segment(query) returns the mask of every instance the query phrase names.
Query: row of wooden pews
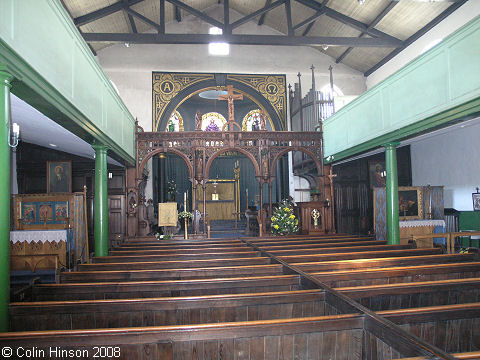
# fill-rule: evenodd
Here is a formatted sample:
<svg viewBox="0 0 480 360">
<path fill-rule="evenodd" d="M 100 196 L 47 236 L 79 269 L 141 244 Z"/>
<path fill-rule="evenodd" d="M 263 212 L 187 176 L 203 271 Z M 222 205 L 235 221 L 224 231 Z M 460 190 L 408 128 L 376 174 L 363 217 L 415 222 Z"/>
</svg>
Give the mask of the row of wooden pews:
<svg viewBox="0 0 480 360">
<path fill-rule="evenodd" d="M 159 241 L 149 238 L 132 239 L 111 252 L 109 257 L 95 258 L 92 264 L 79 265 L 78 271 L 62 274 L 60 284 L 35 285 L 31 301 L 10 304 L 11 332 L 0 334 L 0 347 L 9 346 L 15 351 L 21 348 L 48 352 L 54 349 L 77 351 L 84 359 L 104 354 L 105 358 L 148 359 L 386 359 L 414 357 L 448 359 L 480 359 L 480 335 L 475 331 L 480 325 L 480 261 L 475 254 L 443 255 L 439 249 L 417 249 L 412 245 L 389 245 L 371 238 L 345 235 L 305 237 L 226 239 L 198 241 Z"/>
</svg>

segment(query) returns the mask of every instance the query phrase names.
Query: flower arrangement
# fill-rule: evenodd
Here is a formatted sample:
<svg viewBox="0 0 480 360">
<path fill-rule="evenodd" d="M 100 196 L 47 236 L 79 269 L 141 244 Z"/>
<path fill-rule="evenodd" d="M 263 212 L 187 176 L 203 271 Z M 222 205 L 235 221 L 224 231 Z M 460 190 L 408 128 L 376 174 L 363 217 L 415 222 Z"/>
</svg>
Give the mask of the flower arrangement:
<svg viewBox="0 0 480 360">
<path fill-rule="evenodd" d="M 298 232 L 298 220 L 293 213 L 291 205 L 287 200 L 283 200 L 278 208 L 276 208 L 271 219 L 272 222 L 271 229 L 273 235 L 283 235 L 290 234 Z"/>
<path fill-rule="evenodd" d="M 167 240 L 173 237 L 172 236 L 171 234 L 167 234 L 163 235 L 165 234 L 156 233 L 155 236 L 157 240 Z"/>
<path fill-rule="evenodd" d="M 191 219 L 193 218 L 193 214 L 192 213 L 187 211 L 183 211 L 178 214 L 178 218 L 181 219 Z"/>
</svg>

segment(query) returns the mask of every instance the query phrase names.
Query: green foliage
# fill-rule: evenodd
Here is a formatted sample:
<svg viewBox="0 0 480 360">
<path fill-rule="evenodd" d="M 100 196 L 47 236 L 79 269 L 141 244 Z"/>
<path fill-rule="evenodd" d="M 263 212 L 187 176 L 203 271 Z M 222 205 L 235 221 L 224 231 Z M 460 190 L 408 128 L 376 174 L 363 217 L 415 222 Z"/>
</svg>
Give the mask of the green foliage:
<svg viewBox="0 0 480 360">
<path fill-rule="evenodd" d="M 273 235 L 278 236 L 296 233 L 298 232 L 298 220 L 293 213 L 291 205 L 287 200 L 283 200 L 278 208 L 276 208 L 271 219 L 272 223 L 271 227 L 271 231 Z"/>
<path fill-rule="evenodd" d="M 163 235 L 165 234 L 156 233 L 155 236 L 157 239 L 158 240 L 167 240 L 173 237 L 172 236 L 171 234 L 167 234 Z"/>
<path fill-rule="evenodd" d="M 191 219 L 193 218 L 193 214 L 192 213 L 187 211 L 183 211 L 178 214 L 178 218 L 181 219 L 188 218 L 186 219 Z"/>
</svg>

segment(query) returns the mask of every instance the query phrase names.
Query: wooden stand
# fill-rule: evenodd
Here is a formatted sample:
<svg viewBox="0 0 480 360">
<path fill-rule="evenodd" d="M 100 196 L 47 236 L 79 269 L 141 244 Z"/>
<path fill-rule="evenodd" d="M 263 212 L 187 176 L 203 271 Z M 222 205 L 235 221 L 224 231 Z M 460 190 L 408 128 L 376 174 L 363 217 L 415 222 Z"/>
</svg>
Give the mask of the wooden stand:
<svg viewBox="0 0 480 360">
<path fill-rule="evenodd" d="M 324 202 L 316 201 L 309 202 L 300 202 L 296 204 L 299 210 L 299 225 L 300 233 L 304 235 L 313 234 L 325 234 L 330 232 L 329 222 L 329 209 L 326 207 Z M 312 216 L 312 211 L 317 210 L 319 215 L 316 226 L 315 227 L 315 222 Z"/>
</svg>

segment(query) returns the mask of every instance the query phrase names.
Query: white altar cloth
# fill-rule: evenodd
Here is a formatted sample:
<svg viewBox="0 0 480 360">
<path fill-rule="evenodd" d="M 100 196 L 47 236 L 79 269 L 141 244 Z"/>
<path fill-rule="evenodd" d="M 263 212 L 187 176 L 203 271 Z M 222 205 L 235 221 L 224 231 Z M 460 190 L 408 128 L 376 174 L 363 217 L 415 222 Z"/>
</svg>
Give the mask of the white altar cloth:
<svg viewBox="0 0 480 360">
<path fill-rule="evenodd" d="M 443 220 L 430 220 L 426 219 L 428 220 L 419 220 L 401 221 L 399 222 L 400 226 L 400 228 L 414 227 L 418 227 L 435 226 L 433 227 L 440 226 L 445 227 L 445 221 Z"/>
<path fill-rule="evenodd" d="M 67 230 L 26 230 L 22 231 L 10 231 L 10 240 L 12 243 L 23 242 L 31 243 L 32 242 L 40 242 L 44 243 L 48 241 L 58 243 L 62 241 L 67 242 Z"/>
</svg>

